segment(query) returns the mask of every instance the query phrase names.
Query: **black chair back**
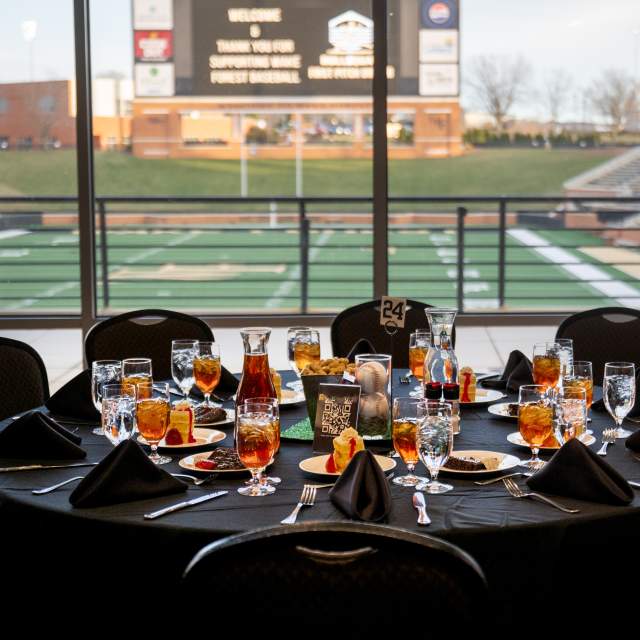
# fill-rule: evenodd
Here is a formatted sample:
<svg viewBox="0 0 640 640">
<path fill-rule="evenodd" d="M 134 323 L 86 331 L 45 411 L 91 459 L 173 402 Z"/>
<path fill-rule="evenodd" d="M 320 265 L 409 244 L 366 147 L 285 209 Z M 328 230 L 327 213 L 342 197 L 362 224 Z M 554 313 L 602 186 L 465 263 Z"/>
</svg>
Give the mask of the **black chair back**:
<svg viewBox="0 0 640 640">
<path fill-rule="evenodd" d="M 171 341 L 177 339 L 189 339 L 210 341 L 214 339 L 212 330 L 204 321 L 196 317 L 174 311 L 157 309 L 147 309 L 125 313 L 95 324 L 85 336 L 85 355 L 88 364 L 96 360 L 109 359 L 119 360 L 134 357 L 151 357 L 153 364 L 153 374 L 155 379 L 171 379 Z"/>
<path fill-rule="evenodd" d="M 28 344 L 8 338 L 0 337 L 0 421 L 21 412 L 43 405 L 49 398 L 49 386 L 47 372 L 43 361 L 39 354 Z"/>
<path fill-rule="evenodd" d="M 588 310 L 571 315 L 562 322 L 557 331 L 556 338 L 573 338 L 574 359 L 592 361 L 594 384 L 601 385 L 603 380 L 605 362 L 626 361 L 640 364 L 640 310 L 621 307 L 605 307 Z"/>
<path fill-rule="evenodd" d="M 276 630 L 293 619 L 306 620 L 310 627 L 328 625 L 334 628 L 338 637 L 345 637 L 344 630 L 356 631 L 359 638 L 363 628 L 394 631 L 404 628 L 430 628 L 440 622 L 456 629 L 468 623 L 477 624 L 486 604 L 487 587 L 482 570 L 470 556 L 454 545 L 435 538 L 389 527 L 364 523 L 311 522 L 299 525 L 271 527 L 225 538 L 203 548 L 189 564 L 183 579 L 185 594 L 199 594 L 207 602 L 245 603 L 247 617 L 262 629 Z"/>
<path fill-rule="evenodd" d="M 392 338 L 379 322 L 380 314 L 380 300 L 372 300 L 346 309 L 339 313 L 332 322 L 330 334 L 334 357 L 345 357 L 359 338 L 366 338 L 374 347 L 377 353 L 391 354 L 393 367 L 407 368 L 409 364 L 408 357 L 409 334 L 418 329 L 429 329 L 429 323 L 424 310 L 434 306 L 414 300 L 407 300 L 407 310 L 404 328 L 399 329 Z M 455 347 L 455 327 L 453 331 L 452 342 Z"/>
</svg>

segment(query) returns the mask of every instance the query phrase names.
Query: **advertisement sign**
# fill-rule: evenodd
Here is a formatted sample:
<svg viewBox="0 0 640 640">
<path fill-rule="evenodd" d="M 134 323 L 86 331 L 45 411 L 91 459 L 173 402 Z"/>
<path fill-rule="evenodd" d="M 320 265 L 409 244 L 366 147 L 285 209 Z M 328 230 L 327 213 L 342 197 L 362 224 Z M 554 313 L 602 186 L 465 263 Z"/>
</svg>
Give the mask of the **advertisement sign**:
<svg viewBox="0 0 640 640">
<path fill-rule="evenodd" d="M 135 93 L 137 97 L 166 97 L 173 96 L 175 92 L 174 64 L 170 63 L 161 63 L 157 64 L 143 63 L 137 63 L 134 68 Z"/>
<path fill-rule="evenodd" d="M 134 49 L 136 62 L 164 62 L 172 59 L 173 55 L 173 31 L 134 31 Z"/>
<path fill-rule="evenodd" d="M 420 64 L 419 69 L 419 92 L 421 96 L 438 97 L 456 97 L 459 93 L 459 73 L 457 64 Z"/>
<path fill-rule="evenodd" d="M 419 61 L 425 63 L 454 63 L 458 62 L 458 50 L 459 32 L 456 30 L 451 30 L 421 29 L 419 36 Z"/>
<path fill-rule="evenodd" d="M 457 0 L 422 0 L 420 11 L 420 15 L 422 27 L 426 29 L 459 29 L 459 17 L 458 4 Z"/>
<path fill-rule="evenodd" d="M 361 389 L 360 385 L 328 384 L 321 383 L 319 387 L 318 401 L 314 424 L 314 432 L 313 451 L 318 452 L 328 452 L 333 451 L 333 439 L 338 436 L 346 428 L 357 428 L 360 395 Z"/>
<path fill-rule="evenodd" d="M 136 30 L 165 30 L 173 28 L 173 0 L 133 0 L 133 28 Z"/>
</svg>

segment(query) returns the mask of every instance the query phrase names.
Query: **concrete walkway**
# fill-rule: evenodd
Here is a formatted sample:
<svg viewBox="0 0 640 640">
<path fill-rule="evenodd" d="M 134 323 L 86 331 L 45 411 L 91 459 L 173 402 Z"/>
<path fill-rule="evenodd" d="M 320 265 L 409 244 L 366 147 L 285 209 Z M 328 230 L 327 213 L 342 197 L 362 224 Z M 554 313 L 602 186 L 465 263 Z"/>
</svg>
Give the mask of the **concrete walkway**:
<svg viewBox="0 0 640 640">
<path fill-rule="evenodd" d="M 496 327 L 457 327 L 457 345 L 456 352 L 461 366 L 468 365 L 478 370 L 502 369 L 512 349 L 520 349 L 526 354 L 531 354 L 534 343 L 554 339 L 556 327 L 550 326 L 525 326 L 511 327 L 500 326 Z M 1 335 L 27 342 L 40 353 L 44 360 L 48 372 L 51 391 L 55 391 L 82 369 L 82 343 L 80 330 L 26 330 L 22 331 L 6 331 Z M 221 343 L 223 364 L 232 371 L 240 371 L 242 366 L 242 343 L 238 329 L 214 329 L 216 340 Z M 269 351 L 271 365 L 284 370 L 289 367 L 286 352 L 286 329 L 273 329 Z M 323 357 L 330 357 L 329 328 L 320 328 L 322 352 Z"/>
</svg>

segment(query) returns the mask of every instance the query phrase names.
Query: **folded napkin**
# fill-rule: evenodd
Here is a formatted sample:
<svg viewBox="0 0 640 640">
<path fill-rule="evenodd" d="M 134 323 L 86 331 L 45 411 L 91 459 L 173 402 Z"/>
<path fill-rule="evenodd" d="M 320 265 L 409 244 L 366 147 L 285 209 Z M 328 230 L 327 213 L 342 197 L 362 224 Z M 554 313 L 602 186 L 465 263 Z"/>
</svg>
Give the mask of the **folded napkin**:
<svg viewBox="0 0 640 640">
<path fill-rule="evenodd" d="M 349 362 L 355 362 L 355 356 L 370 353 L 375 354 L 376 350 L 370 341 L 364 338 L 360 338 L 352 347 L 346 356 Z"/>
<path fill-rule="evenodd" d="M 640 454 L 640 429 L 630 436 L 625 440 L 625 446 L 634 452 Z"/>
<path fill-rule="evenodd" d="M 634 404 L 628 414 L 627 413 L 628 417 L 636 417 L 640 416 L 640 393 L 636 393 Z M 592 409 L 599 412 L 606 412 L 607 410 L 604 401 L 604 397 L 598 400 L 593 402 L 591 406 Z M 636 389 L 639 389 L 640 381 L 640 371 L 639 369 L 636 375 Z"/>
<path fill-rule="evenodd" d="M 614 505 L 628 505 L 634 498 L 633 491 L 625 479 L 606 462 L 577 439 L 571 439 L 563 445 L 546 465 L 527 480 L 528 485 L 532 490 L 590 501 Z"/>
<path fill-rule="evenodd" d="M 223 366 L 221 369 L 221 377 L 217 387 L 212 391 L 212 396 L 216 396 L 224 401 L 229 400 L 236 392 L 239 385 L 239 381 L 238 378 Z M 197 397 L 203 397 L 202 393 L 195 385 L 190 393 Z"/>
<path fill-rule="evenodd" d="M 51 413 L 57 416 L 65 417 L 97 423 L 100 422 L 100 414 L 96 409 L 93 403 L 91 391 L 91 369 L 85 369 L 53 394 L 45 404 Z"/>
<path fill-rule="evenodd" d="M 366 449 L 356 453 L 329 493 L 330 498 L 334 504 L 350 518 L 369 521 L 380 521 L 388 515 L 391 509 L 391 495 L 387 479 L 372 453 Z"/>
<path fill-rule="evenodd" d="M 125 440 L 113 449 L 80 483 L 71 494 L 69 500 L 72 505 L 79 508 L 104 506 L 119 503 L 152 498 L 186 491 L 187 485 L 154 464 L 134 440 Z"/>
<path fill-rule="evenodd" d="M 48 416 L 39 411 L 32 411 L 9 423 L 0 433 L 0 457 L 5 458 L 40 459 L 47 460 L 70 459 L 81 459 L 86 457 L 86 452 L 79 446 L 82 439 L 58 424 Z"/>
<path fill-rule="evenodd" d="M 504 370 L 501 376 L 497 377 L 483 379 L 480 383 L 485 388 L 504 390 L 517 393 L 521 385 L 533 384 L 532 365 L 531 361 L 519 350 L 514 350 L 510 354 Z"/>
</svg>

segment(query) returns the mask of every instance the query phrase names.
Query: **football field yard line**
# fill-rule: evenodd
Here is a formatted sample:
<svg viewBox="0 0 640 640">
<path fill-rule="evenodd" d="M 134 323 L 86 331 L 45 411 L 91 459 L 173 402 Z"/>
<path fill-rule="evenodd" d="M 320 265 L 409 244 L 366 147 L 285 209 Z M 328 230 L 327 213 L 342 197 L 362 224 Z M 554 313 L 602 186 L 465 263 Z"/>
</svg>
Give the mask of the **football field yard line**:
<svg viewBox="0 0 640 640">
<path fill-rule="evenodd" d="M 546 259 L 557 267 L 562 269 L 575 277 L 579 280 L 595 289 L 607 298 L 614 300 L 623 306 L 632 307 L 640 307 L 640 300 L 638 290 L 624 282 L 615 279 L 608 273 L 596 266 L 582 263 L 580 258 L 562 248 L 556 247 L 540 235 L 527 229 L 512 229 L 507 231 L 508 235 Z"/>
</svg>

